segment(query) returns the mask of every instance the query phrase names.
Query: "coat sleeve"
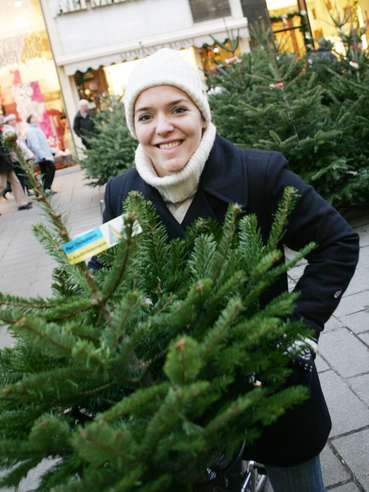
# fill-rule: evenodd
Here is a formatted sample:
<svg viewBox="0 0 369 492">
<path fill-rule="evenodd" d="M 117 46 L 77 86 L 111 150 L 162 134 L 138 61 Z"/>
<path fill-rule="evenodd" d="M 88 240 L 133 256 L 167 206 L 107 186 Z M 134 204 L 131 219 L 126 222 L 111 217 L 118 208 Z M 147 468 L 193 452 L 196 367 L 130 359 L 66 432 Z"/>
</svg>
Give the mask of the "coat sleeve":
<svg viewBox="0 0 369 492">
<path fill-rule="evenodd" d="M 313 187 L 307 184 L 295 174 L 288 169 L 286 161 L 281 154 L 273 153 L 268 166 L 268 184 L 274 212 L 281 198 L 285 187 L 291 186 L 297 189 L 299 197 L 295 208 L 291 214 L 283 241 L 285 245 L 293 250 L 297 251 L 313 240 L 317 246 L 307 257 L 307 265 L 294 290 L 300 294 L 297 300 L 295 314 L 296 318 L 302 319 L 316 331 L 317 339 L 325 324 L 338 305 L 354 273 L 359 255 L 359 238 L 342 216 L 315 191 Z"/>
<path fill-rule="evenodd" d="M 79 119 L 78 114 L 77 114 L 74 119 L 73 124 L 73 129 L 76 134 L 76 135 L 80 137 L 80 130 Z"/>
<path fill-rule="evenodd" d="M 29 131 L 27 134 L 27 139 L 26 137 L 27 144 L 29 148 L 32 152 L 38 161 L 42 159 L 43 158 L 43 154 L 39 138 L 37 131 Z"/>
</svg>

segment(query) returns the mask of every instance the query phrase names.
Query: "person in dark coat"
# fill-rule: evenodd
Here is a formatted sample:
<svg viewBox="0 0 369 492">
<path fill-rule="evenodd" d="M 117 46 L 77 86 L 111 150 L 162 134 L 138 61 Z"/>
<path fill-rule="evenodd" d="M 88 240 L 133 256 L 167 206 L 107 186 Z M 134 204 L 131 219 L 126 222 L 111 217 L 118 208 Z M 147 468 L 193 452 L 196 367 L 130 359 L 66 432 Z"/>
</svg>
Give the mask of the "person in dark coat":
<svg viewBox="0 0 369 492">
<path fill-rule="evenodd" d="M 79 102 L 79 110 L 75 116 L 73 124 L 73 129 L 77 136 L 81 138 L 83 144 L 88 150 L 90 147 L 87 137 L 93 135 L 95 132 L 95 124 L 93 120 L 90 115 L 89 102 L 82 98 Z"/>
<path fill-rule="evenodd" d="M 291 249 L 298 250 L 313 240 L 318 246 L 307 257 L 308 264 L 295 288 L 300 294 L 296 302 L 294 316 L 304 321 L 314 332 L 316 340 L 311 342 L 312 351 L 305 365 L 298 366 L 288 384 L 305 384 L 310 389 L 310 396 L 306 401 L 290 410 L 275 423 L 264 429 L 261 437 L 245 449 L 244 457 L 264 463 L 275 492 L 321 492 L 325 491 L 320 466 L 319 455 L 326 443 L 331 429 L 331 421 L 314 362 L 314 349 L 326 322 L 336 308 L 354 272 L 358 258 L 359 244 L 357 235 L 333 207 L 329 204 L 309 185 L 288 169 L 286 160 L 280 153 L 258 150 L 241 150 L 229 141 L 216 134 L 207 99 L 197 70 L 189 65 L 176 50 L 163 49 L 143 60 L 128 80 L 125 96 L 125 111 L 128 128 L 139 143 L 135 155 L 135 167 L 108 182 L 105 193 L 104 222 L 122 214 L 122 204 L 131 190 L 140 191 L 145 198 L 153 203 L 171 238 L 183 237 L 187 227 L 200 217 L 211 218 L 223 224 L 228 204 L 239 203 L 246 213 L 256 214 L 264 240 L 268 237 L 276 209 L 286 186 L 292 186 L 300 192 L 298 202 L 290 218 L 283 243 Z M 264 304 L 288 289 L 286 273 L 266 293 L 263 300 Z"/>
<path fill-rule="evenodd" d="M 16 133 L 18 138 L 16 144 L 18 149 L 25 160 L 30 163 L 34 160 L 34 155 L 27 146 L 24 139 L 20 138 L 18 133 L 17 126 L 17 119 L 16 114 L 12 113 L 7 115 L 4 120 L 3 134 L 9 133 Z M 10 155 L 13 165 L 14 172 L 18 178 L 25 193 L 27 194 L 27 191 L 31 189 L 31 184 L 28 178 L 19 161 L 15 151 L 12 151 Z"/>
<path fill-rule="evenodd" d="M 0 197 L 7 188 L 7 183 L 9 183 L 19 211 L 32 208 L 32 202 L 27 199 L 20 182 L 15 173 L 10 153 L 6 147 L 3 138 L 3 134 L 2 130 L 4 122 L 4 118 L 0 114 Z M 14 131 L 12 137 L 15 141 L 17 137 Z"/>
</svg>

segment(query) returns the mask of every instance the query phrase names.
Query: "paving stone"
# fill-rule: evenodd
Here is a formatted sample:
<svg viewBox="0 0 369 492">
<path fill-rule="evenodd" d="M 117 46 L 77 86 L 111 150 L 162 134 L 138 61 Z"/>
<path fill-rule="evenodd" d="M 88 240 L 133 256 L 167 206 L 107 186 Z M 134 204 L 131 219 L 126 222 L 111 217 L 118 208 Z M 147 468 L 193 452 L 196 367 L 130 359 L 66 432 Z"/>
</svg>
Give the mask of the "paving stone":
<svg viewBox="0 0 369 492">
<path fill-rule="evenodd" d="M 359 482 L 362 486 L 364 490 L 369 491 L 369 429 L 368 429 L 339 438 L 333 441 L 335 447 L 353 472 Z"/>
<path fill-rule="evenodd" d="M 346 326 L 352 331 L 357 334 L 362 332 L 369 331 L 369 312 L 366 310 L 362 310 L 356 313 L 346 316 L 341 317 L 340 320 L 344 326 Z"/>
<path fill-rule="evenodd" d="M 361 340 L 369 347 L 369 332 L 363 332 L 365 333 L 361 333 L 358 335 Z"/>
<path fill-rule="evenodd" d="M 296 282 L 298 281 L 298 280 L 302 275 L 305 268 L 305 265 L 301 266 L 298 266 L 291 269 L 288 272 L 292 279 Z"/>
<path fill-rule="evenodd" d="M 319 343 L 319 350 L 322 355 L 337 372 L 344 377 L 349 377 L 369 371 L 369 349 L 351 333 L 345 328 L 325 333 L 320 336 Z"/>
<path fill-rule="evenodd" d="M 349 483 L 330 489 L 333 492 L 360 492 L 357 486 L 353 482 L 349 482 Z"/>
<path fill-rule="evenodd" d="M 60 459 L 43 459 L 36 467 L 29 471 L 25 479 L 22 480 L 15 492 L 25 492 L 36 491 L 39 485 L 40 481 L 40 477 L 59 462 L 60 462 Z"/>
<path fill-rule="evenodd" d="M 369 424 L 369 409 L 333 371 L 327 371 L 320 374 L 320 379 L 332 420 L 332 428 L 331 437 L 335 436 L 361 428 Z"/>
<path fill-rule="evenodd" d="M 367 267 L 369 264 L 369 246 L 367 245 L 364 246 L 366 247 L 361 247 L 360 250 L 359 263 L 359 267 Z"/>
<path fill-rule="evenodd" d="M 51 286 L 52 280 L 51 275 L 40 280 L 30 286 L 30 295 L 34 296 L 49 297 L 52 295 L 52 291 Z"/>
<path fill-rule="evenodd" d="M 333 314 L 338 318 L 352 314 L 358 312 L 362 310 L 369 305 L 369 290 L 362 292 L 346 297 L 343 297 L 340 303 L 337 308 Z"/>
<path fill-rule="evenodd" d="M 320 456 L 322 468 L 324 483 L 326 487 L 345 481 L 351 478 L 350 474 L 341 462 L 333 452 L 327 444 Z"/>
<path fill-rule="evenodd" d="M 329 370 L 330 368 L 326 361 L 318 354 L 316 359 L 315 362 L 318 372 Z"/>
<path fill-rule="evenodd" d="M 324 333 L 328 331 L 335 330 L 343 327 L 342 323 L 337 317 L 333 316 L 332 315 L 325 325 L 323 334 Z"/>
<path fill-rule="evenodd" d="M 366 374 L 350 379 L 349 383 L 353 390 L 368 406 L 369 408 L 369 374 Z M 368 459 L 368 468 L 369 466 L 369 457 Z"/>
<path fill-rule="evenodd" d="M 359 233 L 360 239 L 360 244 L 361 248 L 365 248 L 365 247 L 369 246 L 369 226 L 364 226 L 359 228 L 358 228 L 357 232 Z"/>
<path fill-rule="evenodd" d="M 347 296 L 367 290 L 368 290 L 369 286 L 368 275 L 368 268 L 367 267 L 363 268 L 357 268 L 357 269 L 346 291 L 345 292 L 343 297 Z M 369 294 L 368 296 L 368 303 L 369 301 Z"/>
<path fill-rule="evenodd" d="M 1 326 L 0 327 L 0 348 L 9 347 L 14 345 L 14 340 L 6 328 L 7 327 Z"/>
</svg>

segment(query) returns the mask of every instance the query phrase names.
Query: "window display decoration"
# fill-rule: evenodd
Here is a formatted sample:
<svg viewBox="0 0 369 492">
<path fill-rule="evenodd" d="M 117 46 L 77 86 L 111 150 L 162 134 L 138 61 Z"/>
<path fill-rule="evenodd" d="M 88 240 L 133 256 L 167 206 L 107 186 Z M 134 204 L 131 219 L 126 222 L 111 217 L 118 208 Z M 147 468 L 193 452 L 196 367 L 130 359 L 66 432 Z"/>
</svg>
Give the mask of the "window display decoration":
<svg viewBox="0 0 369 492">
<path fill-rule="evenodd" d="M 51 59 L 52 57 L 46 32 L 44 31 L 39 31 L 31 34 L 14 36 L 8 38 L 0 39 L 0 66 L 14 65 L 27 62 L 32 59 L 37 58 Z"/>
<path fill-rule="evenodd" d="M 21 60 L 24 64 L 29 60 L 36 58 L 52 59 L 52 56 L 48 38 L 45 31 L 39 31 L 25 36 L 23 48 L 21 54 Z"/>
<path fill-rule="evenodd" d="M 286 13 L 285 15 L 275 16 L 270 16 L 270 20 L 272 24 L 275 22 L 282 22 L 286 27 L 282 29 L 278 29 L 277 31 L 273 31 L 274 33 L 281 32 L 284 30 L 299 29 L 302 34 L 305 47 L 308 53 L 314 49 L 314 42 L 310 32 L 307 14 L 307 12 L 303 10 Z M 292 28 L 287 25 L 288 21 L 295 18 L 299 18 L 301 23 L 297 26 Z"/>
<path fill-rule="evenodd" d="M 90 69 L 85 72 L 77 72 L 74 76 L 75 84 L 76 82 L 79 98 L 88 100 L 98 108 L 99 107 L 101 98 L 104 98 L 108 93 L 108 87 L 106 78 L 104 70 L 100 68 L 97 70 Z"/>
<path fill-rule="evenodd" d="M 223 70 L 228 66 L 239 61 L 241 53 L 240 50 L 240 40 L 239 36 L 232 38 L 226 38 L 223 42 L 218 40 L 213 36 L 211 36 L 214 42 L 212 45 L 205 43 L 199 50 L 199 52 L 205 75 L 209 76 Z"/>
<path fill-rule="evenodd" d="M 46 109 L 44 96 L 42 93 L 40 85 L 38 81 L 33 81 L 29 83 L 22 83 L 19 70 L 15 70 L 14 75 L 13 94 L 18 114 L 24 122 L 31 113 L 36 116 L 43 131 L 48 138 L 54 136 L 52 130 L 48 114 Z"/>
</svg>

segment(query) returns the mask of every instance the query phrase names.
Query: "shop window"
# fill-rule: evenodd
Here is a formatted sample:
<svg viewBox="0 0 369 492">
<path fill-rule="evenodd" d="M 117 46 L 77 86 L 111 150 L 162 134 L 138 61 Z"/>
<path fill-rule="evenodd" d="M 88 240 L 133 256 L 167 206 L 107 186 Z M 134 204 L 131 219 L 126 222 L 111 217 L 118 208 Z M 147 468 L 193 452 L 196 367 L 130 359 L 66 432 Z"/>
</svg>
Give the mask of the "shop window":
<svg viewBox="0 0 369 492">
<path fill-rule="evenodd" d="M 210 76 L 223 71 L 229 66 L 239 61 L 241 54 L 239 43 L 239 38 L 235 39 L 226 39 L 224 42 L 216 41 L 211 45 L 205 44 L 200 48 L 197 51 L 200 57 L 203 69 L 206 76 Z"/>
<path fill-rule="evenodd" d="M 272 28 L 275 40 L 277 45 L 282 52 L 293 52 L 300 56 L 304 55 L 306 51 L 306 40 L 304 36 L 304 25 L 300 13 L 293 13 L 281 16 L 272 16 L 271 19 Z"/>
<path fill-rule="evenodd" d="M 190 5 L 194 22 L 199 22 L 207 20 L 230 16 L 231 12 L 229 2 L 228 0 L 190 0 Z"/>
<path fill-rule="evenodd" d="M 272 29 L 276 43 L 280 50 L 284 52 L 294 52 L 300 56 L 305 55 L 307 49 L 313 49 L 313 43 L 312 34 L 309 16 L 307 12 L 307 5 L 306 0 L 266 0 L 269 12 Z"/>
<path fill-rule="evenodd" d="M 356 49 L 367 48 L 367 38 L 360 35 L 365 32 L 368 21 L 366 13 L 356 0 L 266 0 L 275 38 L 284 51 L 293 51 L 300 55 L 304 54 L 307 49 L 314 52 L 318 45 L 319 40 L 323 38 L 330 41 L 334 47 L 334 51 L 344 54 L 345 50 L 341 37 L 342 33 L 346 34 L 356 30 L 360 38 Z M 369 32 L 367 34 L 369 40 Z"/>
<path fill-rule="evenodd" d="M 108 87 L 104 70 L 100 68 L 96 70 L 91 69 L 83 73 L 78 71 L 74 76 L 75 81 L 80 99 L 85 99 L 89 101 L 97 108 L 100 106 L 101 99 L 108 95 Z"/>
<path fill-rule="evenodd" d="M 0 113 L 6 115 L 13 113 L 17 118 L 16 128 L 20 138 L 24 137 L 27 129 L 26 122 L 27 117 L 32 114 L 36 116 L 39 126 L 45 134 L 57 157 L 65 158 L 70 155 L 71 141 L 64 110 L 60 87 L 39 2 L 34 0 L 23 0 L 21 9 L 16 2 L 0 2 L 0 17 L 3 21 L 0 33 Z"/>
</svg>

